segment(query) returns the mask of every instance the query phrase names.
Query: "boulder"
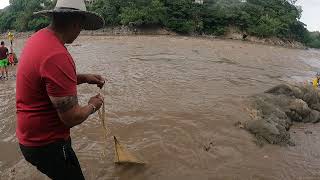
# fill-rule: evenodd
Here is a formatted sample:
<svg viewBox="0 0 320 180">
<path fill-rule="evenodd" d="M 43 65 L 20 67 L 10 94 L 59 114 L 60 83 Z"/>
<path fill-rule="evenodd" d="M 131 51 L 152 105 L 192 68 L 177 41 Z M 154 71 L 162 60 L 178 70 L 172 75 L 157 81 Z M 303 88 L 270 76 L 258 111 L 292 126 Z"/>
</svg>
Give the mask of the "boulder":
<svg viewBox="0 0 320 180">
<path fill-rule="evenodd" d="M 246 121 L 244 128 L 254 135 L 260 143 L 266 143 L 284 145 L 292 145 L 292 142 L 290 138 L 289 130 L 293 122 L 312 123 L 320 122 L 320 92 L 311 86 L 298 86 L 285 84 L 281 84 L 259 94 L 250 97 L 252 103 L 250 112 L 255 112 L 256 116 L 251 116 L 252 120 Z"/>
<path fill-rule="evenodd" d="M 281 125 L 277 123 L 276 122 L 277 117 L 269 117 L 268 119 L 264 120 L 255 120 L 247 122 L 245 128 L 250 132 L 256 136 L 258 140 L 268 142 L 266 143 L 283 145 L 289 144 L 290 139 L 290 135 L 288 131 Z"/>
<path fill-rule="evenodd" d="M 320 112 L 315 110 L 312 110 L 310 114 L 309 112 L 309 115 L 302 120 L 302 122 L 307 123 L 318 123 L 320 120 Z"/>
</svg>

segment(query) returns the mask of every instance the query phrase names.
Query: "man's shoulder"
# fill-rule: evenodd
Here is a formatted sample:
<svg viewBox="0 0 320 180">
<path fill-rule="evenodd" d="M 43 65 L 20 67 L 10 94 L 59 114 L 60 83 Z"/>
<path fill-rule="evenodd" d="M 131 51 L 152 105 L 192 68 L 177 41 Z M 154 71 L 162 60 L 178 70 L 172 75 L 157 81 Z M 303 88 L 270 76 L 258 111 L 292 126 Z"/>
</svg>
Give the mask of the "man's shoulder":
<svg viewBox="0 0 320 180">
<path fill-rule="evenodd" d="M 43 38 L 50 37 L 50 34 L 45 30 L 47 29 L 42 29 L 38 31 L 31 35 L 31 37 L 27 40 L 32 41 Z M 44 44 L 46 44 L 45 42 Z"/>
<path fill-rule="evenodd" d="M 59 42 L 55 35 L 46 28 L 45 28 L 43 29 L 42 29 L 33 34 L 28 40 L 29 44 L 31 41 L 32 43 L 37 42 L 39 45 L 44 46 L 49 46 L 51 45 Z"/>
<path fill-rule="evenodd" d="M 50 56 L 55 54 L 57 53 L 61 54 L 62 53 L 68 54 L 67 50 L 54 34 L 47 29 L 43 29 L 41 30 L 40 30 L 31 36 L 27 41 L 26 46 L 25 44 L 25 49 L 33 52 L 37 52 L 37 54 L 45 54 L 46 56 Z"/>
</svg>

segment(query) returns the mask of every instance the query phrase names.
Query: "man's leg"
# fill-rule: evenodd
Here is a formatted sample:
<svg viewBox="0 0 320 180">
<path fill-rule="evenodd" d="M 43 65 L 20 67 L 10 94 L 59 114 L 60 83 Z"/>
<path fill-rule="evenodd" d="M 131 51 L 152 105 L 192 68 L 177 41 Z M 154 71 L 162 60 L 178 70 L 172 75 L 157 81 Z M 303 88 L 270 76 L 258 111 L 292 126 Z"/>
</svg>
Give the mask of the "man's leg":
<svg viewBox="0 0 320 180">
<path fill-rule="evenodd" d="M 76 155 L 71 145 L 71 140 L 69 145 L 68 143 L 66 150 L 67 152 L 67 159 L 69 168 L 68 168 L 70 172 L 68 176 L 69 178 L 67 179 L 74 179 L 74 178 L 83 180 L 85 179 L 82 172 L 80 164 Z"/>
<path fill-rule="evenodd" d="M 4 79 L 8 79 L 8 68 L 7 70 L 8 66 L 8 59 L 3 59 L 2 61 L 2 65 L 1 65 L 3 69 L 2 71 L 4 71 L 2 73 L 3 75 L 2 75 Z M 6 73 L 6 77 L 5 75 L 4 77 L 4 73 Z"/>
<path fill-rule="evenodd" d="M 7 80 L 9 76 L 8 75 L 8 69 L 9 63 L 8 59 L 3 60 L 5 61 L 5 65 L 4 68 L 6 75 Z"/>
<path fill-rule="evenodd" d="M 0 68 L 1 74 L 1 78 L 4 78 L 4 71 L 3 62 L 2 61 L 4 60 L 0 60 Z"/>
<path fill-rule="evenodd" d="M 20 145 L 21 150 L 26 160 L 32 164 L 32 165 L 36 166 L 38 170 L 47 175 L 50 179 L 65 180 L 73 179 L 80 180 L 84 180 L 84 176 L 83 176 L 81 168 L 77 158 L 71 146 L 70 142 L 62 144 L 37 148 L 30 148 L 24 147 Z"/>
</svg>

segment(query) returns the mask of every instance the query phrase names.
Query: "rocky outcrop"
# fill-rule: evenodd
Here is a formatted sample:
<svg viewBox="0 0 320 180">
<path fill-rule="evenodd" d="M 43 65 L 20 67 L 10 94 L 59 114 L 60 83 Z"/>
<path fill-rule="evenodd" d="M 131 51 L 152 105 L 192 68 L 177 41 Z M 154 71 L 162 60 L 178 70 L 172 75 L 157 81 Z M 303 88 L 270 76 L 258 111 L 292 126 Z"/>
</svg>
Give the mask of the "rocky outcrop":
<svg viewBox="0 0 320 180">
<path fill-rule="evenodd" d="M 114 27 L 107 27 L 99 30 L 93 31 L 81 31 L 81 35 L 100 36 L 105 36 L 124 35 L 168 35 L 177 35 L 177 34 L 164 28 L 156 26 L 144 27 L 138 27 L 120 26 L 116 26 Z"/>
<path fill-rule="evenodd" d="M 290 137 L 289 129 L 293 122 L 310 123 L 316 123 L 320 121 L 320 94 L 318 90 L 310 86 L 298 86 L 282 84 L 270 89 L 263 93 L 250 97 L 252 104 L 250 111 L 252 119 L 245 123 L 244 128 L 256 136 L 259 143 L 266 143 L 284 145 L 293 145 L 292 141 Z"/>
<path fill-rule="evenodd" d="M 231 27 L 233 26 L 226 28 L 228 29 L 225 35 L 225 38 L 236 40 L 244 40 L 250 42 L 268 45 L 280 46 L 284 47 L 289 48 L 306 49 L 306 46 L 299 42 L 292 40 L 286 39 L 282 39 L 275 37 L 271 37 L 265 38 L 249 35 L 247 33 L 240 30 L 236 27 Z"/>
</svg>

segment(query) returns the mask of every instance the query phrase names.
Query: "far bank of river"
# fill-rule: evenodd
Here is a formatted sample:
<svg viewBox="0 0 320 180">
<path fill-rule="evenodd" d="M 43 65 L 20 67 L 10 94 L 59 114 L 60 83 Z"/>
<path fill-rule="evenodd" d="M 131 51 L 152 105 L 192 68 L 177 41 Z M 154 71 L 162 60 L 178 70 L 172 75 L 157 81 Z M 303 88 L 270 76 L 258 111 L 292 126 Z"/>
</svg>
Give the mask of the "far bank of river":
<svg viewBox="0 0 320 180">
<path fill-rule="evenodd" d="M 260 38 L 253 36 L 248 36 L 243 40 L 243 33 L 238 31 L 234 28 L 229 28 L 229 29 L 224 36 L 204 35 L 206 34 L 198 35 L 200 34 L 181 35 L 163 28 L 152 27 L 150 28 L 131 28 L 127 26 L 117 26 L 115 27 L 107 27 L 103 29 L 94 31 L 82 31 L 80 35 L 93 36 L 123 36 L 146 35 L 154 35 L 158 36 L 160 35 L 179 36 L 192 37 L 212 39 L 226 39 L 243 41 L 256 44 L 260 44 L 271 45 L 289 48 L 306 49 L 306 47 L 301 43 L 294 41 L 284 40 L 277 38 Z M 35 32 L 15 32 L 15 38 L 26 38 L 32 35 Z M 7 40 L 7 33 L 2 33 L 0 37 L 3 40 Z"/>
</svg>

